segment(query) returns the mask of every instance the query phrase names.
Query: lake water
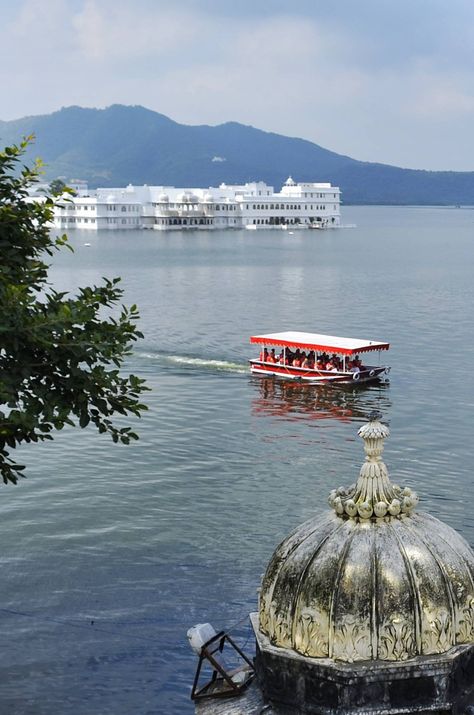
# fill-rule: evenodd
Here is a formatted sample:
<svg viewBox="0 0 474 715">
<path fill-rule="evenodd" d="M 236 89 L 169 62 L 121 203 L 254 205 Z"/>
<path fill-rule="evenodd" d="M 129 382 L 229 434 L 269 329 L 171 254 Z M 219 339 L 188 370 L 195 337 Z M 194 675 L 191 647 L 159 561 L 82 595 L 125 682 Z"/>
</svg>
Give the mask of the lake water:
<svg viewBox="0 0 474 715">
<path fill-rule="evenodd" d="M 342 220 L 357 227 L 317 232 L 294 231 L 189 233 L 125 232 L 71 232 L 74 255 L 66 251 L 55 257 L 51 277 L 58 289 L 70 289 L 121 274 L 128 303 L 138 303 L 144 337 L 126 367 L 149 381 L 148 412 L 138 424 L 141 441 L 129 447 L 119 446 L 88 429 L 59 432 L 54 443 L 20 449 L 18 456 L 27 466 L 27 478 L 16 487 L 2 487 L 0 522 L 2 577 L 0 673 L 0 714 L 19 715 L 180 715 L 194 712 L 189 696 L 196 661 L 186 642 L 187 627 L 210 620 L 218 630 L 237 623 L 256 606 L 256 589 L 273 549 L 288 532 L 314 513 L 325 509 L 331 487 L 352 483 L 365 456 L 357 431 L 371 409 L 380 408 L 391 430 L 384 457 L 394 481 L 410 484 L 421 494 L 422 507 L 456 528 L 474 546 L 474 519 L 472 506 L 474 362 L 474 211 L 467 209 L 345 207 Z M 247 340 L 252 333 L 292 329 L 389 341 L 390 382 L 363 389 L 328 389 L 278 383 L 249 377 L 246 360 L 256 353 Z M 248 638 L 246 624 L 236 627 L 237 637 Z"/>
</svg>

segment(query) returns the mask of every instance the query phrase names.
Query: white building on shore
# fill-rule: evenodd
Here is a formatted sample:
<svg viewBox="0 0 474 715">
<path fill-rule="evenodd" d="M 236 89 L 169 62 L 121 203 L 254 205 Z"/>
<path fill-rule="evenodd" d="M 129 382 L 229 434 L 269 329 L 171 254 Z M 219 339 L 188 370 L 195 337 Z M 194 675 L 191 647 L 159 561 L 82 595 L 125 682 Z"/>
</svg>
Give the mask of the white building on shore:
<svg viewBox="0 0 474 715">
<path fill-rule="evenodd" d="M 83 188 L 76 196 L 65 196 L 55 210 L 55 227 L 62 229 L 76 228 L 93 230 L 104 229 L 132 229 L 143 228 L 159 230 L 215 229 L 232 228 L 262 229 L 278 227 L 287 228 L 317 228 L 336 227 L 340 225 L 340 190 L 329 183 L 296 183 L 290 176 L 279 193 L 273 187 L 261 182 L 252 182 L 241 185 L 228 185 L 224 183 L 217 187 L 187 189 L 164 186 L 128 186 L 124 188 L 100 188 L 89 192 Z"/>
</svg>

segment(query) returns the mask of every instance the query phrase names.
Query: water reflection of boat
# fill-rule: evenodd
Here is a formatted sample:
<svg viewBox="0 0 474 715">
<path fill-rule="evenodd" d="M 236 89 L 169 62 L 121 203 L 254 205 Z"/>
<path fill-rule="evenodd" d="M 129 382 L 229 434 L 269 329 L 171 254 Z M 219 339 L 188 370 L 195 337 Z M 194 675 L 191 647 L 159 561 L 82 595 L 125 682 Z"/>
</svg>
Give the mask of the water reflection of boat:
<svg viewBox="0 0 474 715">
<path fill-rule="evenodd" d="M 387 412 L 391 405 L 388 390 L 388 383 L 382 383 L 375 385 L 368 385 L 351 390 L 335 390 L 327 386 L 321 386 L 316 392 L 307 384 L 275 380 L 268 378 L 254 380 L 256 395 L 252 401 L 252 414 L 293 420 L 300 419 L 302 415 L 313 420 L 337 419 L 342 422 L 350 422 L 354 420 L 364 419 L 369 412 L 375 409 Z"/>
</svg>

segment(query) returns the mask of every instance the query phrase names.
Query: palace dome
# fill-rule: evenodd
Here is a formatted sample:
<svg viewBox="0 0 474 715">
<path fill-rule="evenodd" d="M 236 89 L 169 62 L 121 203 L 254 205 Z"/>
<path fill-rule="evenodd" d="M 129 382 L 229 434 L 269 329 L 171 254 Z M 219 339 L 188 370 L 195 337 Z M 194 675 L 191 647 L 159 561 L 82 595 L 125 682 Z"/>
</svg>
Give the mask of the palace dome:
<svg viewBox="0 0 474 715">
<path fill-rule="evenodd" d="M 163 203 L 168 203 L 169 201 L 169 196 L 165 193 L 161 193 L 158 197 L 158 202 Z"/>
<path fill-rule="evenodd" d="M 404 661 L 420 656 L 445 653 L 454 646 L 474 643 L 474 553 L 464 539 L 450 527 L 425 512 L 414 512 L 419 498 L 412 490 L 391 484 L 386 467 L 381 458 L 384 440 L 389 434 L 388 428 L 379 421 L 380 415 L 373 412 L 370 421 L 358 431 L 365 443 L 366 458 L 356 484 L 330 492 L 329 502 L 332 510 L 329 514 L 310 519 L 283 541 L 273 554 L 263 579 L 259 607 L 259 628 L 272 645 L 295 651 L 300 655 L 349 663 L 356 661 Z"/>
</svg>

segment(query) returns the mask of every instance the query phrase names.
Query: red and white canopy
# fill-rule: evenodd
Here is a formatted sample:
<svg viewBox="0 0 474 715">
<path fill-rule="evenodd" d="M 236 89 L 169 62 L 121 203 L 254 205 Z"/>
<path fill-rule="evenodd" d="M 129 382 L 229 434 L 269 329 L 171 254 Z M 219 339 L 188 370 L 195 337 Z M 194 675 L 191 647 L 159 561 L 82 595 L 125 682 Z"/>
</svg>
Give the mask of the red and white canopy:
<svg viewBox="0 0 474 715">
<path fill-rule="evenodd" d="M 274 333 L 252 336 L 250 338 L 250 342 L 265 345 L 271 345 L 294 348 L 302 348 L 319 352 L 324 352 L 350 355 L 365 352 L 389 349 L 389 343 L 364 340 L 353 338 L 349 338 L 293 331 Z"/>
</svg>

